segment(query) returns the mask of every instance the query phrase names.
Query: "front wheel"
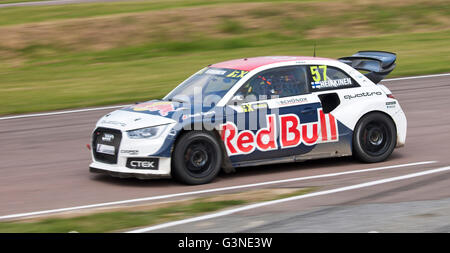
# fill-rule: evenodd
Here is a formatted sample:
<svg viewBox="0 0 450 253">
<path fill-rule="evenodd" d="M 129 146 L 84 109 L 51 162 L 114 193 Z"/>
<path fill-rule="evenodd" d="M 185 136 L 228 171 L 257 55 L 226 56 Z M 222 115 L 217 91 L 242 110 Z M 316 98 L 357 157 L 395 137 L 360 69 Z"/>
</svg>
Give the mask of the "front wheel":
<svg viewBox="0 0 450 253">
<path fill-rule="evenodd" d="M 353 155 L 361 161 L 371 163 L 383 161 L 392 153 L 396 145 L 397 134 L 395 125 L 391 118 L 382 113 L 374 112 L 375 113 L 370 113 L 362 117 L 356 126 L 353 137 Z"/>
<path fill-rule="evenodd" d="M 178 140 L 174 149 L 172 159 L 172 176 L 177 180 L 183 183 L 194 185 L 208 183 L 214 179 L 220 171 L 221 166 L 222 152 L 219 142 L 212 133 L 203 131 L 192 131 L 181 136 Z"/>
</svg>

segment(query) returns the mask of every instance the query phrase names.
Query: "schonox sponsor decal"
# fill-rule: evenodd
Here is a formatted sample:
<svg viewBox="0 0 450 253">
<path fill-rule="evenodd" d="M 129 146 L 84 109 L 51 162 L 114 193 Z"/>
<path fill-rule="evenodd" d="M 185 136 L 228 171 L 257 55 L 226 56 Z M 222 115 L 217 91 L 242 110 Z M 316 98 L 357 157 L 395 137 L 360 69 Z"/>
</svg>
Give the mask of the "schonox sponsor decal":
<svg viewBox="0 0 450 253">
<path fill-rule="evenodd" d="M 267 122 L 267 127 L 259 130 L 255 133 L 249 130 L 238 131 L 237 126 L 232 122 L 228 122 L 220 126 L 222 140 L 223 140 L 229 156 L 253 153 L 257 149 L 261 151 L 266 151 L 296 147 L 302 144 L 310 146 L 320 143 L 330 142 L 334 142 L 338 141 L 338 133 L 337 122 L 334 116 L 330 114 L 324 114 L 321 108 L 317 110 L 319 122 L 302 123 L 299 117 L 294 114 L 277 115 L 271 114 L 266 116 Z M 277 131 L 277 124 L 281 129 Z M 276 121 L 280 122 L 278 125 Z M 279 143 L 277 140 L 279 137 Z M 280 148 L 278 145 L 280 142 Z M 278 137 L 278 132 L 280 136 Z"/>
<path fill-rule="evenodd" d="M 277 101 L 275 101 L 279 104 L 277 105 L 284 106 L 296 104 L 300 104 L 308 102 L 308 99 L 304 97 L 302 98 L 297 98 L 281 99 Z"/>
</svg>

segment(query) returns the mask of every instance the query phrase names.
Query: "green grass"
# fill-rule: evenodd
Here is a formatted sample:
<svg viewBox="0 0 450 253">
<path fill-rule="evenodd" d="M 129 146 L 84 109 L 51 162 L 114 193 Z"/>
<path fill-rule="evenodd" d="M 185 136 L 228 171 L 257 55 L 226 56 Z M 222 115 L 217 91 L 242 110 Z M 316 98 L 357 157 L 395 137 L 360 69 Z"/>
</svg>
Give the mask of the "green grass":
<svg viewBox="0 0 450 253">
<path fill-rule="evenodd" d="M 0 0 L 0 4 L 16 3 L 29 2 L 45 1 L 43 0 Z"/>
<path fill-rule="evenodd" d="M 96 52 L 72 53 L 63 49 L 44 46 L 37 46 L 25 49 L 23 55 L 31 56 L 28 64 L 21 67 L 0 67 L 0 114 L 9 114 L 124 103 L 160 98 L 191 74 L 209 64 L 229 59 L 265 55 L 312 55 L 313 44 L 317 43 L 317 56 L 336 58 L 353 54 L 356 50 L 367 49 L 385 50 L 396 52 L 398 56 L 398 66 L 389 77 L 449 72 L 450 50 L 448 43 L 450 39 L 450 31 L 428 33 L 402 34 L 360 38 L 330 38 L 319 41 L 288 37 L 278 34 L 263 34 L 251 37 L 241 36 L 237 38 L 218 40 L 209 39 L 181 42 L 155 43 Z"/>
<path fill-rule="evenodd" d="M 214 201 L 215 196 L 195 199 L 189 202 L 183 201 L 164 207 L 146 211 L 128 211 L 104 212 L 68 218 L 49 218 L 32 221 L 22 221 L 0 222 L 0 233 L 66 233 L 71 231 L 75 231 L 85 233 L 92 233 L 111 232 L 130 229 L 137 227 L 148 226 L 186 218 L 206 213 L 217 211 L 225 208 L 262 201 L 268 201 L 302 195 L 312 192 L 318 189 L 317 187 L 310 187 L 301 189 L 285 194 L 269 193 L 262 199 L 258 192 L 248 193 L 251 195 L 231 195 L 222 200 Z"/>
<path fill-rule="evenodd" d="M 245 30 L 244 26 L 239 22 L 234 20 L 229 19 L 225 18 L 227 19 L 223 19 L 222 23 L 220 26 L 220 31 L 224 33 L 233 34 L 240 34 L 244 32 Z"/>
<path fill-rule="evenodd" d="M 151 211 L 139 211 L 133 212 L 129 211 L 117 212 L 107 212 L 71 218 L 51 218 L 40 221 L 32 222 L 0 222 L 0 233 L 66 233 L 71 231 L 75 231 L 83 233 L 99 233 L 117 231 L 142 226 L 147 226 L 159 223 L 185 218 L 203 213 L 210 212 L 233 206 L 245 204 L 245 201 L 235 200 L 229 200 L 225 201 L 218 201 L 210 202 L 200 201 L 187 205 L 174 206 L 165 208 L 161 208 Z"/>
<path fill-rule="evenodd" d="M 412 0 L 407 5 L 387 7 L 374 1 L 364 5 L 348 5 L 346 0 L 337 0 L 344 11 L 333 12 L 328 2 L 315 1 L 283 5 L 271 3 L 240 11 L 241 3 L 257 1 L 233 0 L 231 4 L 214 6 L 211 10 L 222 14 L 203 20 L 201 11 L 194 12 L 207 27 L 185 21 L 186 14 L 195 10 L 186 7 L 230 3 L 224 0 L 197 0 L 193 1 L 175 0 L 155 0 L 142 2 L 118 2 L 60 6 L 29 7 L 0 9 L 0 37 L 5 32 L 5 40 L 0 40 L 0 115 L 144 101 L 161 97 L 197 70 L 213 63 L 230 59 L 266 55 L 312 55 L 313 45 L 317 43 L 317 56 L 336 58 L 353 54 L 358 50 L 368 49 L 393 51 L 398 55 L 397 67 L 389 77 L 450 72 L 450 31 L 448 27 L 450 8 L 448 1 L 423 2 Z M 98 27 L 82 18 L 89 16 L 159 10 L 168 8 L 180 9 L 163 25 L 154 20 L 151 26 L 135 16 L 113 16 Z M 33 23 L 33 29 L 27 27 L 6 25 L 10 22 L 17 23 L 31 22 L 79 17 L 80 19 L 43 25 L 43 34 L 30 33 L 34 28 L 38 30 L 42 24 Z M 80 34 L 73 37 L 66 29 L 75 27 Z M 180 27 L 180 33 L 174 35 L 170 32 Z M 127 34 L 128 30 L 140 29 L 136 32 Z M 114 31 L 119 28 L 124 29 L 124 33 Z M 232 10 L 223 11 L 225 7 Z"/>
<path fill-rule="evenodd" d="M 300 189 L 291 193 L 283 194 L 280 195 L 272 199 L 273 200 L 282 199 L 297 196 L 304 195 L 315 191 L 319 189 L 319 187 L 308 187 L 310 188 L 306 188 Z"/>
<path fill-rule="evenodd" d="M 74 18 L 81 18 L 128 13 L 134 13 L 158 10 L 209 5 L 237 3 L 266 2 L 307 2 L 310 0 L 287 0 L 283 1 L 269 0 L 152 0 L 150 1 L 133 1 L 97 3 L 88 3 L 63 5 L 41 6 L 14 7 L 0 8 L 0 26 L 5 25 L 17 24 Z M 325 0 L 314 0 L 317 1 L 327 1 Z"/>
</svg>

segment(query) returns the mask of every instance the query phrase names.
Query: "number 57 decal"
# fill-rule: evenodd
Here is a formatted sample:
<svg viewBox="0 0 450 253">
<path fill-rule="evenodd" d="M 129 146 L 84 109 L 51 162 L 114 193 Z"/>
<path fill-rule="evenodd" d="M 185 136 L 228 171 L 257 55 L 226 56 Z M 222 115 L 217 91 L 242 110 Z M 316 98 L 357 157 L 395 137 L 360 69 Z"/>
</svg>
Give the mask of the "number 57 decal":
<svg viewBox="0 0 450 253">
<path fill-rule="evenodd" d="M 310 69 L 312 77 L 315 82 L 324 81 L 326 81 L 327 80 L 326 73 L 327 66 L 326 65 L 322 65 L 320 66 L 311 66 Z M 322 76 L 321 75 L 319 69 L 323 69 Z M 322 78 L 323 76 L 323 80 Z"/>
</svg>

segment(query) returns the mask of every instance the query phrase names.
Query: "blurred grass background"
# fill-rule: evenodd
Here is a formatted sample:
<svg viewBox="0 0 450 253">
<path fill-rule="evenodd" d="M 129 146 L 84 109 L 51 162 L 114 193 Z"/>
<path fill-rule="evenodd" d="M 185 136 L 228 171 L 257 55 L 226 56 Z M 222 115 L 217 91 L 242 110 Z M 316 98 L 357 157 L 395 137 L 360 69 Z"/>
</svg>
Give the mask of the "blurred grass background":
<svg viewBox="0 0 450 253">
<path fill-rule="evenodd" d="M 0 0 L 0 4 L 18 3 L 29 2 L 34 2 L 41 1 L 43 0 Z M 45 0 L 48 1 L 53 1 L 51 0 Z"/>
<path fill-rule="evenodd" d="M 65 5 L 0 8 L 0 114 L 9 114 L 123 103 L 160 98 L 195 71 L 212 63 L 230 59 L 266 55 L 312 55 L 315 42 L 318 56 L 334 58 L 350 55 L 359 50 L 370 49 L 396 52 L 398 56 L 397 68 L 389 77 L 450 72 L 450 2 L 441 0 L 428 1 L 420 0 L 366 0 L 359 2 L 347 0 L 325 1 L 296 1 L 194 0 L 153 0 L 137 2 L 111 2 Z"/>
</svg>

